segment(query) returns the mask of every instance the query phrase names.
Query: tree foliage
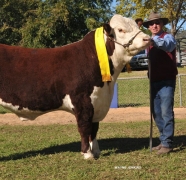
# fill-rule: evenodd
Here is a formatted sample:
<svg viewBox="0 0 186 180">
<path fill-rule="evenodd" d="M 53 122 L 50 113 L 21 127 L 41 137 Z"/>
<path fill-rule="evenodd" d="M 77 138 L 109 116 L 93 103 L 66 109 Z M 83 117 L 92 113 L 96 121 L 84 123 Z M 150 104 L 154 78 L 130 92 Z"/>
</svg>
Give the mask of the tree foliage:
<svg viewBox="0 0 186 180">
<path fill-rule="evenodd" d="M 89 31 L 98 27 L 104 22 L 108 22 L 113 13 L 111 7 L 112 0 L 37 0 L 0 0 L 0 43 L 25 46 L 28 47 L 54 47 L 64 45 L 79 40 Z M 186 20 L 186 1 L 184 0 L 133 0 L 117 0 L 116 12 L 125 16 L 134 18 L 141 17 L 145 20 L 152 10 L 162 12 L 163 17 L 168 17 L 170 21 L 171 32 L 174 36 L 181 30 Z M 148 29 L 142 29 L 147 33 L 148 33 Z"/>
<path fill-rule="evenodd" d="M 110 5 L 112 0 L 48 0 L 28 0 L 30 1 L 22 0 L 1 0 L 0 5 L 0 16 L 2 20 L 0 22 L 0 36 L 1 34 L 0 43 L 20 45 L 30 47 L 53 47 L 62 45 L 79 40 L 89 31 L 99 26 L 104 22 L 106 22 L 109 20 L 111 13 Z"/>
<path fill-rule="evenodd" d="M 27 1 L 23 0 L 0 0 L 0 43 L 11 44 L 17 44 L 22 38 L 20 29 L 22 28 L 25 23 L 30 11 L 37 8 L 37 3 L 41 0 L 31 0 Z"/>
<path fill-rule="evenodd" d="M 184 0 L 116 0 L 118 4 L 118 6 L 116 8 L 116 12 L 125 16 L 135 18 L 140 17 L 144 19 L 144 20 L 147 19 L 151 11 L 161 12 L 162 16 L 166 17 L 169 19 L 171 30 L 172 35 L 175 36 L 178 32 L 178 31 L 182 30 L 183 25 L 186 21 L 186 1 Z"/>
</svg>

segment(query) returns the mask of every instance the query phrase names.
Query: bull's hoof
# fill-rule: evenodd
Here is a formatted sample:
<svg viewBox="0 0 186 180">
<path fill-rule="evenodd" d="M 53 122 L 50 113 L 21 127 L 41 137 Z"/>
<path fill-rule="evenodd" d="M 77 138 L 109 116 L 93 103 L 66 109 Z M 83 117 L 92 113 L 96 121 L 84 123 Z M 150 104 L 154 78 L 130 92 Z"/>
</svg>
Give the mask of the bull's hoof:
<svg viewBox="0 0 186 180">
<path fill-rule="evenodd" d="M 94 159 L 98 159 L 100 156 L 100 152 L 95 152 L 93 153 Z"/>
<path fill-rule="evenodd" d="M 91 152 L 83 153 L 82 151 L 81 153 L 84 157 L 84 159 L 98 159 L 100 155 L 99 151 L 98 153 L 96 153 L 92 154 Z"/>
<path fill-rule="evenodd" d="M 90 143 L 90 147 L 89 148 L 87 151 L 88 152 L 83 153 L 85 152 L 81 152 L 81 153 L 84 157 L 84 159 L 98 159 L 100 155 L 101 152 L 100 151 L 98 143 L 96 139 L 96 137 L 92 142 L 88 142 Z"/>
<path fill-rule="evenodd" d="M 85 153 L 81 152 L 81 153 L 84 157 L 84 159 L 94 159 L 94 157 L 91 151 L 87 151 L 87 153 Z"/>
</svg>

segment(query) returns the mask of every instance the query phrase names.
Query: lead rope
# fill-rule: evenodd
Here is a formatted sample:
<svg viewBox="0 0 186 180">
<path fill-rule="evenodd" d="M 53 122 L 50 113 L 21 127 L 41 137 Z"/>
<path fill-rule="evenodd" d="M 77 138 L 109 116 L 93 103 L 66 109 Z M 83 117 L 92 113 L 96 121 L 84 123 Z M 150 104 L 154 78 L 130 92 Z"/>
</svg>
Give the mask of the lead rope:
<svg viewBox="0 0 186 180">
<path fill-rule="evenodd" d="M 152 152 L 152 143 L 153 129 L 153 122 L 152 107 L 152 90 L 151 75 L 151 63 L 149 57 L 149 52 L 150 48 L 149 47 L 147 54 L 148 52 L 148 65 L 149 79 L 149 86 L 150 100 L 150 139 L 149 140 L 150 152 Z"/>
<path fill-rule="evenodd" d="M 129 54 L 131 54 L 129 52 L 129 48 L 128 50 L 129 46 L 133 43 L 133 41 L 137 35 L 141 32 L 142 32 L 141 29 L 140 31 L 136 33 L 134 37 L 131 38 L 128 42 L 129 43 L 123 44 L 122 44 L 114 40 L 114 38 L 112 38 L 106 34 L 105 34 L 109 40 L 110 40 L 124 47 Z M 128 73 L 131 73 L 132 72 L 131 67 L 129 63 L 129 61 L 126 65 L 126 69 Z"/>
</svg>

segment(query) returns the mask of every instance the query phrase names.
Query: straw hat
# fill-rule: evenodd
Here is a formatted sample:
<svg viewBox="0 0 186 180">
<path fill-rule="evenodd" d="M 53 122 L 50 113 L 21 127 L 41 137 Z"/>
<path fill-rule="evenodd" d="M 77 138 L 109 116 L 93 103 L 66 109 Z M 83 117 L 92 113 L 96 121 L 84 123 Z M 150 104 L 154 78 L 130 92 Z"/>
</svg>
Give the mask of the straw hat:
<svg viewBox="0 0 186 180">
<path fill-rule="evenodd" d="M 161 19 L 162 20 L 164 25 L 166 25 L 168 22 L 168 18 L 163 18 L 160 16 L 162 15 L 156 12 L 151 12 L 149 16 L 148 20 L 143 22 L 143 26 L 147 28 L 150 26 L 147 24 L 151 21 L 158 19 Z"/>
</svg>

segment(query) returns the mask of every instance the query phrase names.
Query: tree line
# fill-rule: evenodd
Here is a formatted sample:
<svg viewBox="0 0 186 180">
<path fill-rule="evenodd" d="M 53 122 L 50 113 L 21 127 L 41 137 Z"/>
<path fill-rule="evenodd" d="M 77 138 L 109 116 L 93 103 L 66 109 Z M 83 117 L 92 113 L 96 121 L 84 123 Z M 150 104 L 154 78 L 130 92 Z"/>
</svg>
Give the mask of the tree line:
<svg viewBox="0 0 186 180">
<path fill-rule="evenodd" d="M 127 17 L 136 18 L 141 16 L 144 20 L 150 10 L 161 10 L 164 14 L 167 17 L 172 21 L 170 22 L 171 28 L 171 32 L 174 36 L 179 31 L 185 22 L 185 10 L 186 4 L 185 0 L 180 0 L 176 1 L 170 0 L 159 1 L 155 0 L 145 1 L 133 0 L 129 1 L 123 0 L 116 0 L 116 5 L 114 8 L 111 6 L 112 0 L 38 0 L 0 0 L 0 43 L 12 45 L 18 45 L 28 47 L 37 47 L 35 48 L 47 47 L 51 48 L 63 45 L 80 40 L 82 37 L 90 31 L 100 26 L 104 23 L 109 21 L 113 14 L 117 13 Z M 165 1 L 169 2 L 167 6 L 164 5 Z"/>
<path fill-rule="evenodd" d="M 88 32 L 96 27 L 100 26 L 103 21 L 107 22 L 111 13 L 111 9 L 110 7 L 112 0 L 48 0 L 28 0 L 30 1 L 22 0 L 0 0 L 0 43 L 25 46 L 28 47 L 51 47 L 60 46 L 72 42 L 76 41 L 80 39 Z"/>
</svg>

